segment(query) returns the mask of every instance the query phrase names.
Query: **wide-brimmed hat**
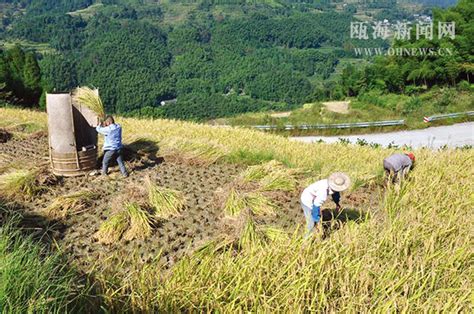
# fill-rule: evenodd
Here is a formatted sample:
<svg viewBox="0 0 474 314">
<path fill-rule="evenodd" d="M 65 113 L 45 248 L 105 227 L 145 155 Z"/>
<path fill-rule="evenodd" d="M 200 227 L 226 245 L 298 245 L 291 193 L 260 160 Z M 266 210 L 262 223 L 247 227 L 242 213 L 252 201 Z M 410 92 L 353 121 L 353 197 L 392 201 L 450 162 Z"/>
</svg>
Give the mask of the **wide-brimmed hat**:
<svg viewBox="0 0 474 314">
<path fill-rule="evenodd" d="M 344 173 L 340 172 L 336 172 L 336 173 L 331 174 L 328 179 L 328 182 L 330 189 L 336 192 L 340 192 L 345 190 L 350 186 L 351 182 L 349 177 Z"/>
</svg>

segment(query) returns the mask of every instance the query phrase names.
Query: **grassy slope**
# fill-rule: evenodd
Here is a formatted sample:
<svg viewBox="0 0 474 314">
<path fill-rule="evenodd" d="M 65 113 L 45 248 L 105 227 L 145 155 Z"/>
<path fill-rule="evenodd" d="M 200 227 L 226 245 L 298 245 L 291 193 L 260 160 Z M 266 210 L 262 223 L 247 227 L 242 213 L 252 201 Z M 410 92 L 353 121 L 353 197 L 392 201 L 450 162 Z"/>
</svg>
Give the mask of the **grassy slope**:
<svg viewBox="0 0 474 314">
<path fill-rule="evenodd" d="M 226 119 L 222 119 L 221 123 L 227 123 L 231 125 L 290 124 L 296 125 L 305 124 L 323 124 L 352 122 L 375 121 L 397 119 L 405 119 L 406 123 L 405 129 L 413 129 L 427 127 L 428 125 L 423 122 L 423 117 L 437 114 L 469 111 L 474 109 L 474 98 L 472 92 L 462 91 L 458 91 L 455 89 L 443 89 L 439 90 L 434 90 L 415 96 L 399 95 L 395 94 L 381 95 L 373 92 L 351 100 L 350 110 L 349 114 L 341 114 L 330 112 L 325 112 L 321 115 L 321 105 L 316 103 L 312 108 L 302 108 L 294 110 L 288 118 L 275 119 L 270 117 L 269 113 L 250 113 Z M 438 121 L 443 124 L 450 124 L 450 120 Z M 322 131 L 314 130 L 315 134 Z"/>
<path fill-rule="evenodd" d="M 86 298 L 89 288 L 81 279 L 77 273 L 70 269 L 60 253 L 47 254 L 47 250 L 30 236 L 24 236 L 16 226 L 19 220 L 18 216 L 7 222 L 1 220 L 6 210 L 0 202 L 0 312 L 5 313 L 63 313 L 67 311 L 84 311 L 88 305 Z"/>
<path fill-rule="evenodd" d="M 180 262 L 164 279 L 156 268 L 146 267 L 121 282 L 122 290 L 108 290 L 110 306 L 119 300 L 134 309 L 148 310 L 159 308 L 163 310 L 197 308 L 202 309 L 279 311 L 300 311 L 304 308 L 321 311 L 419 311 L 423 310 L 468 311 L 471 304 L 473 270 L 472 259 L 471 227 L 474 222 L 474 188 L 472 184 L 474 153 L 470 150 L 454 150 L 432 151 L 423 149 L 416 151 L 417 165 L 409 181 L 398 190 L 390 189 L 385 193 L 380 210 L 363 223 L 349 222 L 325 240 L 317 238 L 312 242 L 302 243 L 299 237 L 290 241 L 238 255 L 210 250 Z M 137 138 L 148 138 L 166 146 L 161 140 L 172 137 L 178 140 L 205 142 L 224 151 L 230 161 L 257 161 L 262 159 L 275 158 L 290 165 L 314 170 L 314 179 L 324 177 L 334 170 L 347 171 L 354 181 L 366 182 L 380 174 L 381 161 L 391 150 L 364 147 L 291 142 L 281 137 L 250 131 L 207 126 L 178 121 L 121 119 L 127 141 Z M 43 113 L 0 108 L 1 124 L 8 125 L 29 122 L 44 126 L 46 119 Z"/>
</svg>

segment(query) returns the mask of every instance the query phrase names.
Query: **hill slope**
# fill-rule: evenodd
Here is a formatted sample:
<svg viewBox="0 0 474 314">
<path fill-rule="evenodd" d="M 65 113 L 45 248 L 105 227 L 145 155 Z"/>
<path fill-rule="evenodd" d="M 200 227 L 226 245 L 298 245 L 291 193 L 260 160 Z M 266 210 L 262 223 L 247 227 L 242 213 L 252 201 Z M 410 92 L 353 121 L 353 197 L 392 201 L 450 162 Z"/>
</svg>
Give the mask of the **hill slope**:
<svg viewBox="0 0 474 314">
<path fill-rule="evenodd" d="M 185 180 L 172 187 L 184 191 L 188 204 L 182 212 L 183 225 L 193 229 L 207 222 L 191 209 L 196 206 L 204 212 L 213 211 L 216 216 L 209 223 L 217 228 L 210 232 L 213 242 L 197 250 L 192 249 L 163 267 L 160 250 L 173 240 L 172 248 L 180 250 L 192 230 L 180 227 L 173 218 L 153 224 L 150 238 L 129 240 L 119 239 L 111 245 L 80 242 L 85 253 L 100 249 L 110 258 L 96 260 L 95 268 L 84 267 L 90 279 L 102 288 L 96 291 L 104 307 L 110 310 L 165 311 L 209 310 L 232 311 L 304 311 L 468 311 L 471 304 L 473 270 L 471 266 L 472 247 L 469 237 L 473 221 L 472 150 L 416 150 L 417 164 L 409 179 L 398 187 L 385 189 L 380 185 L 381 159 L 394 150 L 345 145 L 307 144 L 291 142 L 284 138 L 246 130 L 221 128 L 177 121 L 120 119 L 128 145 L 140 160 L 130 161 L 133 172 L 128 180 L 83 178 L 79 179 L 63 179 L 28 201 L 16 198 L 16 203 L 26 211 L 44 215 L 44 203 L 38 201 L 51 193 L 60 196 L 80 187 L 91 187 L 140 202 L 140 197 L 130 192 L 138 188 L 137 181 L 146 173 L 166 186 L 175 180 Z M 265 195 L 275 201 L 289 198 L 288 202 L 278 203 L 276 220 L 294 211 L 295 217 L 280 236 L 271 241 L 260 238 L 271 214 L 243 216 L 234 220 L 224 219 L 222 211 L 207 198 L 201 205 L 203 196 L 214 192 L 216 182 L 227 189 L 226 180 L 235 180 L 248 164 L 260 163 L 272 159 L 284 162 L 277 168 L 298 181 L 290 191 L 274 191 Z M 344 216 L 326 217 L 325 232 L 308 241 L 302 241 L 300 232 L 292 233 L 303 223 L 301 210 L 298 217 L 298 189 L 312 180 L 323 178 L 335 170 L 348 172 L 354 183 L 350 192 L 343 194 Z M 29 162 L 9 153 L 23 138 L 32 143 L 28 130 L 44 130 L 46 117 L 43 113 L 0 108 L 0 126 L 15 135 L 1 146 L 1 166 L 27 168 Z M 98 210 L 106 221 L 117 212 L 109 209 L 114 199 L 107 196 L 102 201 L 98 199 L 84 212 L 71 213 L 65 228 L 79 239 L 92 238 L 99 224 L 80 225 Z M 157 146 L 158 157 L 165 157 L 161 163 L 152 165 L 142 160 L 141 154 L 148 154 Z M 230 230 L 241 231 L 239 242 L 233 242 Z M 72 264 L 79 264 L 84 260 L 70 254 Z M 58 230 L 56 241 L 63 246 L 62 230 Z M 157 237 L 161 238 L 162 247 L 149 244 Z M 213 172 L 215 182 L 205 182 L 209 171 Z M 362 190 L 369 193 L 366 200 L 357 200 Z M 131 249 L 127 255 L 118 254 L 126 246 Z M 45 133 L 37 133 L 33 136 L 41 142 Z M 138 149 L 135 145 L 138 139 L 147 144 Z M 218 172 L 223 168 L 235 169 L 231 173 Z M 173 172 L 172 167 L 181 167 L 185 172 Z M 246 221 L 245 229 L 239 229 L 239 221 Z M 16 161 L 16 166 L 8 165 L 8 161 Z"/>
</svg>

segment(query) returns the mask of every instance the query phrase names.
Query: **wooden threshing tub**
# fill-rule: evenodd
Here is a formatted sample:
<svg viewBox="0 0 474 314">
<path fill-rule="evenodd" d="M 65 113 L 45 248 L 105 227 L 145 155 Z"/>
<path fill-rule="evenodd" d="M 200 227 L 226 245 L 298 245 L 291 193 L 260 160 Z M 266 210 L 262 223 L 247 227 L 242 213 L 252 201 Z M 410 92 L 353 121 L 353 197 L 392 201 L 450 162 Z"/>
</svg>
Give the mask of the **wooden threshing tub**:
<svg viewBox="0 0 474 314">
<path fill-rule="evenodd" d="M 97 165 L 97 134 L 95 127 L 98 121 L 97 115 L 87 108 L 78 104 L 74 104 L 70 93 L 59 93 L 55 94 L 47 94 L 47 99 L 48 127 L 50 160 L 52 168 L 54 174 L 64 176 L 74 176 L 83 175 L 95 169 Z"/>
</svg>

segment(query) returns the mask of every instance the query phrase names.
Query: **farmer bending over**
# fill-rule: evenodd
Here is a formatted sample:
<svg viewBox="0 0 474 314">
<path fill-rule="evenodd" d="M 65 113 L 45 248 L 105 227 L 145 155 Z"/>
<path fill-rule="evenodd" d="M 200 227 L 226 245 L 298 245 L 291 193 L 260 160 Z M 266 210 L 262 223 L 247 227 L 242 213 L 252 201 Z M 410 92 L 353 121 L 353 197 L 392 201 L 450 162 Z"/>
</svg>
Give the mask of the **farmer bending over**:
<svg viewBox="0 0 474 314">
<path fill-rule="evenodd" d="M 345 174 L 341 172 L 337 172 L 330 175 L 328 179 L 323 179 L 312 184 L 305 188 L 301 196 L 301 202 L 307 224 L 307 232 L 306 236 L 310 235 L 316 223 L 320 222 L 321 214 L 321 207 L 330 194 L 336 205 L 336 210 L 340 210 L 340 192 L 346 190 L 350 185 L 350 178 Z"/>
<path fill-rule="evenodd" d="M 128 173 L 126 169 L 123 161 L 122 152 L 122 130 L 120 125 L 115 123 L 113 116 L 107 116 L 104 122 L 96 127 L 97 132 L 104 135 L 104 141 L 103 150 L 104 152 L 102 170 L 102 175 L 108 175 L 108 167 L 111 160 L 115 158 L 122 174 L 124 177 L 128 177 Z"/>
<path fill-rule="evenodd" d="M 383 166 L 385 170 L 387 177 L 392 178 L 392 182 L 395 183 L 399 179 L 405 178 L 409 171 L 413 168 L 415 160 L 414 154 L 410 152 L 411 153 L 404 153 L 394 154 L 388 157 L 383 160 Z"/>
</svg>

